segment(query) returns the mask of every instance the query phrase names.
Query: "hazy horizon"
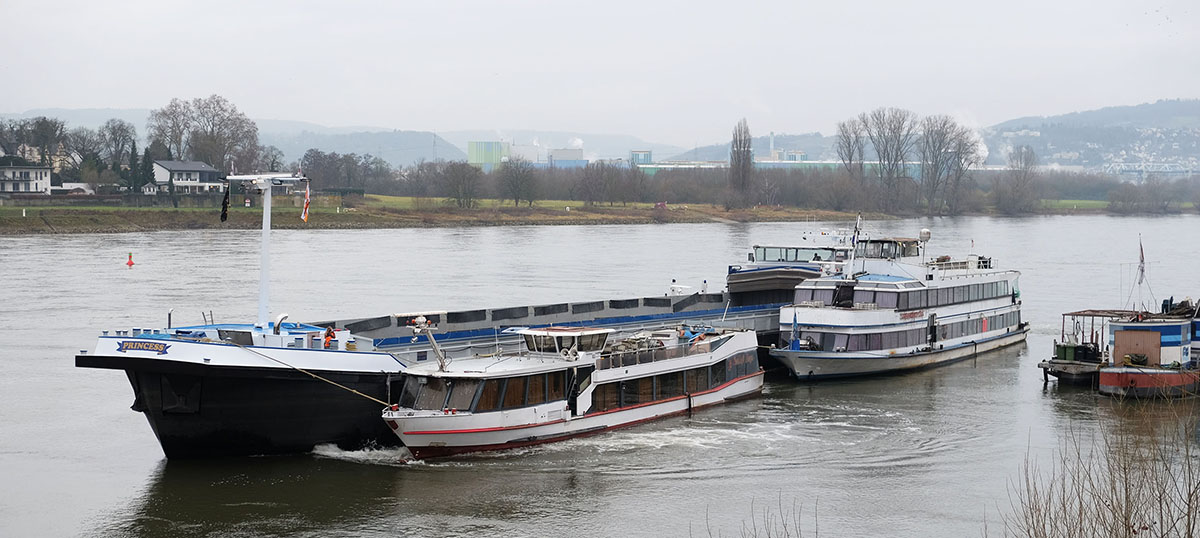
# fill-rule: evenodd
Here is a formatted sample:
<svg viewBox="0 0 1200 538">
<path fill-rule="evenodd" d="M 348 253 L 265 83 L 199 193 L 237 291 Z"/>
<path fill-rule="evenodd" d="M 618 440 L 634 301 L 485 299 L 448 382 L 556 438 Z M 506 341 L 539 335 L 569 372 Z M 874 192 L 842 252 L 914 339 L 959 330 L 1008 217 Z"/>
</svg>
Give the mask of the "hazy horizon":
<svg viewBox="0 0 1200 538">
<path fill-rule="evenodd" d="M 977 128 L 1022 116 L 1047 115 L 1166 99 L 1200 97 L 1200 74 L 1193 56 L 1200 46 L 1200 13 L 1186 1 L 1172 1 L 1146 6 L 1109 2 L 1036 3 L 1027 1 L 984 7 L 941 1 L 914 6 L 880 2 L 828 5 L 773 2 L 746 7 L 713 2 L 655 3 L 609 2 L 599 6 L 536 2 L 498 4 L 409 2 L 401 4 L 343 3 L 333 13 L 317 4 L 216 2 L 192 5 L 133 2 L 119 6 L 70 1 L 54 4 L 17 0 L 4 7 L 13 23 L 0 36 L 0 47 L 25 53 L 4 55 L 0 68 L 8 80 L 0 107 L 12 113 L 41 108 L 158 108 L 174 97 L 225 96 L 250 117 L 310 122 L 331 127 L 356 125 L 437 132 L 520 129 L 621 134 L 687 148 L 727 140 L 735 122 L 745 116 L 754 134 L 820 132 L 831 135 L 837 121 L 880 106 L 899 106 L 924 114 L 946 113 Z"/>
</svg>

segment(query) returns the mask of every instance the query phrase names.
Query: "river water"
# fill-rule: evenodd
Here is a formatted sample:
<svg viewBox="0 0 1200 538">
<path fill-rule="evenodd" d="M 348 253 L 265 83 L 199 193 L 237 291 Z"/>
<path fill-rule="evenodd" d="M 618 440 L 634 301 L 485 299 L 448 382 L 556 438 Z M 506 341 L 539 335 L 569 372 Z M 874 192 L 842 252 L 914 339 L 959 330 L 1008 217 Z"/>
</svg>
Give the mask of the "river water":
<svg viewBox="0 0 1200 538">
<path fill-rule="evenodd" d="M 325 447 L 310 455 L 167 463 L 143 415 L 128 410 L 133 394 L 122 372 L 73 368 L 73 354 L 92 347 L 100 329 L 165 326 L 168 308 L 176 325 L 196 323 L 210 310 L 218 321 L 250 321 L 257 313 L 258 233 L 239 231 L 0 237 L 0 274 L 5 280 L 0 307 L 0 536 L 565 536 L 736 536 L 768 515 L 797 511 L 802 530 L 837 536 L 979 536 L 986 526 L 995 536 L 1024 460 L 1050 461 L 1068 431 L 1087 432 L 1120 404 L 1080 390 L 1043 384 L 1036 362 L 1049 353 L 1064 311 L 1124 305 L 1141 236 L 1156 298 L 1196 293 L 1194 272 L 1200 244 L 1188 235 L 1200 217 L 1187 215 L 1157 218 L 1073 217 L 920 219 L 870 223 L 880 233 L 914 236 L 922 226 L 934 230 L 930 253 L 983 252 L 1001 267 L 1020 269 L 1025 318 L 1034 326 L 1026 344 L 939 369 L 881 378 L 801 385 L 781 375 L 768 378 L 763 397 L 586 439 L 438 462 L 403 464 L 395 450 L 347 452 Z M 662 295 L 674 277 L 682 284 L 720 290 L 726 265 L 740 261 L 752 243 L 792 244 L 799 233 L 832 223 L 714 224 L 346 231 L 275 231 L 271 313 L 287 312 L 293 321 L 613 298 Z"/>
</svg>

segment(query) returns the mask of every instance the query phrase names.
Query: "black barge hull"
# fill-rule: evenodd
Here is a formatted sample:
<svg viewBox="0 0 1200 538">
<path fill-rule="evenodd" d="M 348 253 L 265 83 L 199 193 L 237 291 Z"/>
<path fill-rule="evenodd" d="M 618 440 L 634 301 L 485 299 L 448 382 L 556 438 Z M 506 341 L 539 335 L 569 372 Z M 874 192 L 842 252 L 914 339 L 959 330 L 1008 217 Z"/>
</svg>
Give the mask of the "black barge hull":
<svg viewBox="0 0 1200 538">
<path fill-rule="evenodd" d="M 381 404 L 295 370 L 274 368 L 208 366 L 142 358 L 78 355 L 75 366 L 125 370 L 136 397 L 132 409 L 145 415 L 165 454 L 170 459 L 300 453 L 308 452 L 320 444 L 332 443 L 349 450 L 372 446 L 400 446 L 399 440 L 381 418 Z M 317 375 L 382 401 L 388 401 L 390 383 L 399 388 L 399 373 L 369 372 L 312 371 Z"/>
</svg>

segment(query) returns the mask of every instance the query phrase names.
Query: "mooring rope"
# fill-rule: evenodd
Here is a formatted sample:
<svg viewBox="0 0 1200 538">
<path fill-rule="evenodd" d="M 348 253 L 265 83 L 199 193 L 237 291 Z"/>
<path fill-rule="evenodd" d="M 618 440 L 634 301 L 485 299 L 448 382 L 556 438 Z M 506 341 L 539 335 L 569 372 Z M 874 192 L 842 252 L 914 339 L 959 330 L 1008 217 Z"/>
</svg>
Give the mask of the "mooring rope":
<svg viewBox="0 0 1200 538">
<path fill-rule="evenodd" d="M 380 404 L 386 407 L 390 407 L 390 403 L 383 401 L 371 396 L 323 377 L 270 356 L 259 352 L 251 348 L 235 342 L 229 342 L 240 348 L 310 376 L 318 380 L 325 382 L 342 389 Z"/>
</svg>

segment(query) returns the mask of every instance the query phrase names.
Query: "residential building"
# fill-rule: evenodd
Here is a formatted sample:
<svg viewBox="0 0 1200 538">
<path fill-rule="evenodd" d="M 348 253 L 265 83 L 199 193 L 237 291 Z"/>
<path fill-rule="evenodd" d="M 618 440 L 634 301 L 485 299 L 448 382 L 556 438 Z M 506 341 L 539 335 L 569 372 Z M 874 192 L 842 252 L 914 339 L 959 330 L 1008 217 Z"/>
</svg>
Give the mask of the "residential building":
<svg viewBox="0 0 1200 538">
<path fill-rule="evenodd" d="M 49 195 L 51 191 L 51 180 L 52 168 L 48 166 L 0 166 L 0 194 L 10 194 L 14 193 L 25 194 L 42 194 Z"/>
<path fill-rule="evenodd" d="M 154 172 L 154 183 L 143 188 L 143 193 L 148 194 L 167 191 L 173 181 L 176 194 L 196 194 L 216 192 L 222 191 L 224 185 L 220 180 L 220 173 L 214 168 L 208 164 L 196 161 L 155 161 L 153 166 Z"/>
</svg>

